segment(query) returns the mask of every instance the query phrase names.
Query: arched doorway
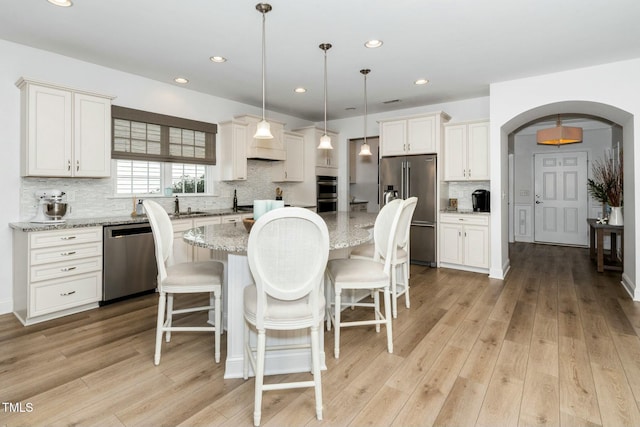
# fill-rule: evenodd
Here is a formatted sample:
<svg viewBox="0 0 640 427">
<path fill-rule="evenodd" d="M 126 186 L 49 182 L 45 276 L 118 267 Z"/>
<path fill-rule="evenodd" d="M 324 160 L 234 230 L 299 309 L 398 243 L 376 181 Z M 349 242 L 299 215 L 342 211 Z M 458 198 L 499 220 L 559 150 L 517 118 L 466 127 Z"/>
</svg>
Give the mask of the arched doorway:
<svg viewBox="0 0 640 427">
<path fill-rule="evenodd" d="M 514 115 L 500 126 L 500 156 L 501 160 L 500 179 L 492 179 L 491 186 L 493 192 L 503 196 L 499 207 L 492 206 L 492 212 L 497 211 L 500 215 L 492 218 L 492 225 L 500 229 L 496 235 L 500 242 L 493 241 L 492 256 L 498 255 L 502 273 L 506 274 L 509 268 L 508 247 L 508 230 L 509 224 L 508 215 L 509 209 L 507 195 L 509 184 L 508 167 L 508 152 L 509 136 L 517 129 L 537 118 L 557 114 L 581 114 L 599 117 L 619 125 L 622 129 L 623 151 L 625 155 L 625 196 L 624 200 L 625 222 L 625 233 L 631 237 L 626 239 L 624 248 L 625 254 L 623 277 L 623 284 L 627 290 L 636 300 L 639 296 L 631 284 L 635 282 L 635 233 L 636 228 L 635 209 L 635 190 L 633 153 L 634 129 L 633 122 L 634 118 L 632 114 L 614 106 L 597 102 L 585 101 L 562 101 L 539 106 Z M 625 276 L 628 271 L 631 276 Z"/>
</svg>

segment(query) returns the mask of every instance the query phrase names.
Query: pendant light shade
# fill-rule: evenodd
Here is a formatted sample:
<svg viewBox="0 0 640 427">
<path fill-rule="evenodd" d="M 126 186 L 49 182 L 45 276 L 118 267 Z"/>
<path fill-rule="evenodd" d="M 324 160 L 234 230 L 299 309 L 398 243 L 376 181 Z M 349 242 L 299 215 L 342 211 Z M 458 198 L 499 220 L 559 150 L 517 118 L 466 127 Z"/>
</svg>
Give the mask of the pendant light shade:
<svg viewBox="0 0 640 427">
<path fill-rule="evenodd" d="M 370 156 L 372 155 L 369 144 L 367 142 L 367 85 L 366 81 L 367 77 L 371 70 L 369 69 L 363 69 L 359 71 L 364 77 L 364 140 L 359 153 L 359 156 Z"/>
<path fill-rule="evenodd" d="M 259 139 L 273 139 L 270 129 L 270 124 L 266 121 L 265 114 L 265 64 L 266 60 L 265 25 L 265 17 L 268 12 L 272 10 L 272 5 L 265 3 L 260 3 L 256 5 L 256 9 L 262 14 L 262 120 L 257 125 L 256 134 L 255 132 L 254 138 Z"/>
<path fill-rule="evenodd" d="M 327 129 L 327 50 L 333 46 L 328 43 L 319 44 L 319 48 L 324 51 L 324 133 L 317 148 L 320 149 L 333 149 L 331 142 L 331 138 L 328 136 Z"/>
<path fill-rule="evenodd" d="M 582 128 L 574 127 L 567 127 L 561 125 L 560 115 L 558 115 L 556 127 L 552 128 L 544 129 L 537 131 L 537 143 L 541 145 L 555 145 L 557 146 L 567 144 L 582 142 L 582 136 L 583 132 Z"/>
</svg>

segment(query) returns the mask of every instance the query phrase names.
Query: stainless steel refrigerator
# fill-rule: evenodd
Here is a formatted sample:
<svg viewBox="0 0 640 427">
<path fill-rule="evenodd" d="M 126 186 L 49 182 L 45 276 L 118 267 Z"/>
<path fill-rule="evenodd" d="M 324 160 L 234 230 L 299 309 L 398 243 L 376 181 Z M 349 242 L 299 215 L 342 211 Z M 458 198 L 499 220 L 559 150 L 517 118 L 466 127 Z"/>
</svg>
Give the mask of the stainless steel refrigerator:
<svg viewBox="0 0 640 427">
<path fill-rule="evenodd" d="M 437 227 L 436 196 L 437 176 L 436 172 L 437 164 L 436 155 L 416 155 L 412 156 L 382 157 L 379 164 L 379 199 L 381 206 L 384 202 L 383 193 L 392 185 L 398 192 L 398 196 L 405 199 L 416 195 L 418 201 L 411 225 L 410 238 L 410 257 L 412 263 L 425 265 L 436 266 L 436 237 Z"/>
</svg>

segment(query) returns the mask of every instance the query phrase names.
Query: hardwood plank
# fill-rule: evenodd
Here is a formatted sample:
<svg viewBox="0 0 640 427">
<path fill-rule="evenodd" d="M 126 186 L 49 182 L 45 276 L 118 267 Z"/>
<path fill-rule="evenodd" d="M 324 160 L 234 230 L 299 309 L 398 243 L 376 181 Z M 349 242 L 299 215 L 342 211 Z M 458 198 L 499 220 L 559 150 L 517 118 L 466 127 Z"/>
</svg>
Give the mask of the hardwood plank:
<svg viewBox="0 0 640 427">
<path fill-rule="evenodd" d="M 603 367 L 595 363 L 591 364 L 595 384 L 598 390 L 598 400 L 604 426 L 636 426 L 640 425 L 640 413 L 636 402 L 630 388 L 627 383 L 625 375 L 621 370 Z"/>
<path fill-rule="evenodd" d="M 486 389 L 485 385 L 479 384 L 467 378 L 462 377 L 458 377 L 434 423 L 434 425 L 460 426 L 473 425 L 477 420 Z"/>
<path fill-rule="evenodd" d="M 525 382 L 520 413 L 519 426 L 558 426 L 560 423 L 559 410 L 559 401 L 558 378 L 553 376 L 531 370 L 527 376 Z"/>
</svg>

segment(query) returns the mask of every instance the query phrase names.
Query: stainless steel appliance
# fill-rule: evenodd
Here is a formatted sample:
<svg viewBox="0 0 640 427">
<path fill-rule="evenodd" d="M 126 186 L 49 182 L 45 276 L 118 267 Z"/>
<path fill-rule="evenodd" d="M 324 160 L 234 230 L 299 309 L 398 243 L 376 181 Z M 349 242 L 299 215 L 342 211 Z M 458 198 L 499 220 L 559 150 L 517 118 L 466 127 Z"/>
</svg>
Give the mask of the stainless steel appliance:
<svg viewBox="0 0 640 427">
<path fill-rule="evenodd" d="M 490 194 L 489 190 L 481 189 L 476 189 L 472 194 L 472 201 L 473 211 L 480 212 L 490 212 Z"/>
<path fill-rule="evenodd" d="M 333 212 L 337 211 L 338 198 L 337 181 L 337 177 L 329 176 L 317 176 L 317 212 Z"/>
<path fill-rule="evenodd" d="M 56 189 L 50 189 L 48 190 L 39 190 L 34 193 L 34 195 L 39 202 L 37 208 L 36 215 L 29 221 L 36 223 L 61 223 L 66 221 L 62 218 L 66 215 L 68 204 L 62 200 L 66 192 Z"/>
<path fill-rule="evenodd" d="M 390 186 L 397 190 L 400 198 L 405 199 L 416 195 L 418 201 L 411 225 L 410 246 L 410 257 L 412 263 L 425 265 L 436 266 L 436 238 L 437 226 L 436 195 L 437 177 L 436 170 L 438 158 L 434 155 L 417 155 L 413 156 L 382 157 L 379 164 L 379 184 L 380 204 L 384 204 L 385 190 Z"/>
<path fill-rule="evenodd" d="M 101 304 L 112 302 L 131 296 L 154 291 L 157 285 L 157 269 L 155 257 L 155 247 L 151 228 L 148 223 L 141 223 L 105 226 L 103 232 L 103 300 Z"/>
</svg>

